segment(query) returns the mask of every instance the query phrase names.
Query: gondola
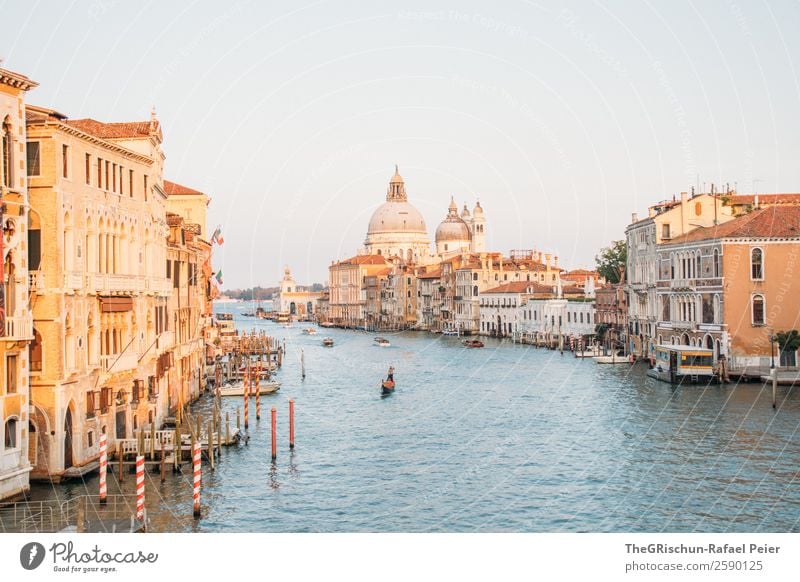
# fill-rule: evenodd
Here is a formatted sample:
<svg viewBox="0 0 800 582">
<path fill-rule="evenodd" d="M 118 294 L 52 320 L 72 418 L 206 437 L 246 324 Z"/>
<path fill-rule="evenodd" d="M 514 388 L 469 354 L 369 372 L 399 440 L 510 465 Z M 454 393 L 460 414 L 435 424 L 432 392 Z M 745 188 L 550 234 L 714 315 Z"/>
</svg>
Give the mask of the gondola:
<svg viewBox="0 0 800 582">
<path fill-rule="evenodd" d="M 387 380 L 382 380 L 381 385 L 381 395 L 384 396 L 389 395 L 393 393 L 395 389 L 395 384 L 394 380 L 389 379 Z"/>
<path fill-rule="evenodd" d="M 463 340 L 463 345 L 468 348 L 480 348 L 484 347 L 484 343 L 479 340 L 473 339 L 471 340 Z"/>
</svg>

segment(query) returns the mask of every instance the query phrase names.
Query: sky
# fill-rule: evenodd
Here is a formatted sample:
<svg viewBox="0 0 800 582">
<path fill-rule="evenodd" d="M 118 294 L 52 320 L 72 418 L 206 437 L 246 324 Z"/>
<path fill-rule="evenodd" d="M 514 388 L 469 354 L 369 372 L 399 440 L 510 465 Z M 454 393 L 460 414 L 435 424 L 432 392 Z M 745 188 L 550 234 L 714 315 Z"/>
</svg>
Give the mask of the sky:
<svg viewBox="0 0 800 582">
<path fill-rule="evenodd" d="M 424 215 L 431 239 L 453 195 L 460 206 L 480 200 L 487 218 L 487 247 L 496 251 L 536 248 L 557 255 L 562 268 L 591 267 L 600 248 L 622 237 L 633 213 L 692 188 L 706 192 L 712 183 L 746 192 L 800 192 L 800 39 L 795 30 L 800 14 L 798 2 L 675 1 L 563 2 L 383 2 L 379 1 L 211 2 L 132 2 L 92 0 L 85 2 L 0 1 L 5 32 L 0 42 L 2 67 L 30 76 L 41 85 L 27 95 L 30 103 L 54 108 L 72 118 L 91 117 L 105 122 L 147 120 L 154 106 L 164 131 L 165 178 L 210 194 L 209 227 L 222 226 L 225 243 L 214 251 L 214 266 L 223 270 L 224 288 L 276 285 L 286 264 L 300 284 L 326 281 L 329 263 L 354 255 L 363 243 L 371 212 L 384 201 L 388 183 L 398 163 L 410 200 Z"/>
</svg>

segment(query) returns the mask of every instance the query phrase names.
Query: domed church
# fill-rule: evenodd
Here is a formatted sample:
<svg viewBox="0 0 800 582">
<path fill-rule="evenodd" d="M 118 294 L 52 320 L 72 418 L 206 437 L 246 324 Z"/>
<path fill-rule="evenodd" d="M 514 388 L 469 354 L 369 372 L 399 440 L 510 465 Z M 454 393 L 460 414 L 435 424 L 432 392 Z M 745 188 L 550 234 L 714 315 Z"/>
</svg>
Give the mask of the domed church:
<svg viewBox="0 0 800 582">
<path fill-rule="evenodd" d="M 474 253 L 485 252 L 485 217 L 479 202 L 475 206 L 471 215 L 465 204 L 460 217 L 455 200 L 451 198 L 448 214 L 436 230 L 436 254 L 432 255 L 430 249 L 430 241 L 424 219 L 419 211 L 408 202 L 404 181 L 396 165 L 396 171 L 390 181 L 386 196 L 386 201 L 373 212 L 364 245 L 366 254 L 382 255 L 388 257 L 398 257 L 407 262 L 426 264 L 463 253 Z"/>
</svg>

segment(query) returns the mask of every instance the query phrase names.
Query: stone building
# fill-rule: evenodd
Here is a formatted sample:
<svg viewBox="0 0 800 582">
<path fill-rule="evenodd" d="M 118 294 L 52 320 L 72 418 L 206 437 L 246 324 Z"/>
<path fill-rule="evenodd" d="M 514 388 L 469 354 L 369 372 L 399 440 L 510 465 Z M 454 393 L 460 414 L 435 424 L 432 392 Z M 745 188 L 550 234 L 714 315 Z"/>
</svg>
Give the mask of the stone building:
<svg viewBox="0 0 800 582">
<path fill-rule="evenodd" d="M 34 468 L 31 477 L 51 479 L 81 475 L 97 466 L 99 435 L 106 432 L 111 448 L 117 439 L 131 437 L 136 429 L 161 421 L 167 410 L 168 381 L 164 356 L 169 348 L 162 335 L 167 329 L 168 307 L 171 285 L 165 274 L 167 226 L 166 221 L 161 127 L 154 114 L 147 122 L 103 123 L 92 119 L 72 120 L 54 110 L 28 106 L 27 111 L 28 159 L 37 161 L 28 167 L 30 195 L 28 258 L 34 326 L 30 355 L 31 393 L 31 430 L 36 432 L 29 455 Z"/>
<path fill-rule="evenodd" d="M 323 294 L 318 291 L 312 291 L 307 287 L 298 286 L 294 279 L 288 266 L 284 270 L 284 276 L 280 282 L 278 294 L 274 299 L 274 303 L 276 310 L 282 313 L 287 313 L 293 317 L 303 320 L 312 320 L 315 315 L 315 305 L 317 301 Z"/>
<path fill-rule="evenodd" d="M 27 174 L 29 160 L 26 149 L 25 96 L 38 84 L 23 75 L 0 68 L 0 228 L 0 245 L 3 268 L 0 284 L 0 364 L 2 368 L 2 381 L 0 385 L 0 422 L 3 428 L 3 439 L 0 443 L 0 500 L 24 493 L 29 489 L 30 454 L 36 452 L 35 442 L 38 435 L 29 417 L 29 344 L 33 337 L 33 318 L 30 310 L 28 265 L 27 260 L 29 201 Z"/>
</svg>

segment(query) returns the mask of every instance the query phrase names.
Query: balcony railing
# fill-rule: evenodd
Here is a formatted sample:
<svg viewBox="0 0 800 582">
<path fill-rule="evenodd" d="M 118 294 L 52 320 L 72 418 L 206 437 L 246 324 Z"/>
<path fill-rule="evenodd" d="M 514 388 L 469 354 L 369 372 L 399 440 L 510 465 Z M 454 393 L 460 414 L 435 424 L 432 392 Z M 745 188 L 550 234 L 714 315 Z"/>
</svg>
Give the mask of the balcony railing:
<svg viewBox="0 0 800 582">
<path fill-rule="evenodd" d="M 172 330 L 168 330 L 161 333 L 158 338 L 157 345 L 157 349 L 161 350 L 169 348 L 173 346 L 175 341 L 174 337 L 174 333 Z"/>
<path fill-rule="evenodd" d="M 2 339 L 14 341 L 21 340 L 33 340 L 33 320 L 32 316 L 25 316 L 23 317 L 7 317 L 5 323 L 5 335 Z"/>
<path fill-rule="evenodd" d="M 40 271 L 29 271 L 29 278 L 30 290 L 39 293 L 44 292 L 45 288 L 45 280 L 44 273 Z"/>
<path fill-rule="evenodd" d="M 135 352 L 121 354 L 101 356 L 101 365 L 103 370 L 107 372 L 112 373 L 136 369 L 138 362 L 138 358 Z"/>
</svg>

